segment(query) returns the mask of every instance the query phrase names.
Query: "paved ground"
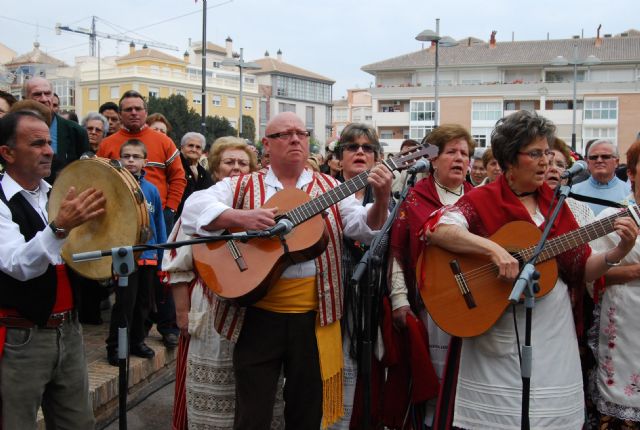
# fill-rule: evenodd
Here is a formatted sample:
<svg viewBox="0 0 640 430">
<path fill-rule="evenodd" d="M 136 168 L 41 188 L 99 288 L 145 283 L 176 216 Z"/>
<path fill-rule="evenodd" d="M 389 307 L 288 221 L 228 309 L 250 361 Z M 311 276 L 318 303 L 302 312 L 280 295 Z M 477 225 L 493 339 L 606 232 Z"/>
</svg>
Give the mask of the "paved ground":
<svg viewBox="0 0 640 430">
<path fill-rule="evenodd" d="M 128 411 L 127 418 L 127 430 L 146 430 L 150 429 L 159 430 L 171 430 L 171 416 L 173 404 L 174 383 L 170 383 L 154 393 L 139 404 Z M 117 419 L 104 429 L 106 430 L 119 430 L 119 421 Z"/>
<path fill-rule="evenodd" d="M 175 350 L 166 350 L 162 344 L 160 335 L 154 327 L 145 342 L 156 351 L 156 359 L 146 360 L 133 356 L 130 361 L 130 374 L 129 404 L 137 404 L 128 413 L 128 429 L 170 429 L 173 400 L 173 387 L 175 363 Z M 104 323 L 100 325 L 83 324 L 83 334 L 91 387 L 98 428 L 100 428 L 113 417 L 117 417 L 117 379 L 118 369 L 108 364 L 106 358 L 105 340 L 108 334 L 110 311 L 102 311 Z M 117 418 L 114 424 L 110 424 L 108 428 L 118 429 Z"/>
</svg>

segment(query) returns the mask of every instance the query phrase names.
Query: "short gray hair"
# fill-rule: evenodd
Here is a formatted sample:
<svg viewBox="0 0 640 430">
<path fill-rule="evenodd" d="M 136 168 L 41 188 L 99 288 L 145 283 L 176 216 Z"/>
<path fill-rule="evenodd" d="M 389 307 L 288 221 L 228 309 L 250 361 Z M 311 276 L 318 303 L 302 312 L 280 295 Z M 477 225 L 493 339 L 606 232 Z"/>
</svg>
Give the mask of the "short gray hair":
<svg viewBox="0 0 640 430">
<path fill-rule="evenodd" d="M 108 133 L 109 129 L 109 124 L 107 118 L 102 115 L 102 114 L 95 112 L 90 112 L 83 118 L 81 123 L 82 127 L 86 129 L 86 124 L 87 126 L 88 121 L 97 120 L 101 121 L 103 124 L 103 137 L 106 137 Z"/>
<path fill-rule="evenodd" d="M 197 139 L 201 143 L 203 151 L 206 145 L 206 140 L 204 136 L 200 133 L 194 132 L 187 132 L 182 138 L 180 142 L 180 147 L 183 147 L 187 142 L 188 141 L 192 139 Z"/>
<path fill-rule="evenodd" d="M 595 147 L 601 144 L 610 144 L 613 150 L 613 155 L 617 158 L 619 158 L 619 152 L 618 147 L 616 144 L 609 140 L 605 139 L 599 139 L 591 143 L 588 150 L 589 152 Z M 587 152 L 587 156 L 589 155 Z"/>
</svg>

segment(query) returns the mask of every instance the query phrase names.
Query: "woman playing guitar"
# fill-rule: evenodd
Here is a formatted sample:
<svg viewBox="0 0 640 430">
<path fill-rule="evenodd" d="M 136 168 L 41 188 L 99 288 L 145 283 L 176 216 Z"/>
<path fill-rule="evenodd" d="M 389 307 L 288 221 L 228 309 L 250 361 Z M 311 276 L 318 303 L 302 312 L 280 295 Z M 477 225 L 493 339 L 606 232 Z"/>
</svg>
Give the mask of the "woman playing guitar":
<svg viewBox="0 0 640 430">
<path fill-rule="evenodd" d="M 486 238 L 511 221 L 522 221 L 543 227 L 553 199 L 553 193 L 544 181 L 551 153 L 549 143 L 553 138 L 555 126 L 546 119 L 525 111 L 519 111 L 499 121 L 492 135 L 492 148 L 504 174 L 493 183 L 476 189 L 462 197 L 453 208 L 426 227 L 428 241 L 452 252 L 488 256 L 497 267 L 499 280 L 512 282 L 519 273 L 519 263 L 506 249 Z M 559 273 L 556 285 L 548 295 L 538 301 L 533 316 L 533 341 L 534 349 L 531 385 L 531 428 L 581 429 L 584 421 L 583 391 L 576 337 L 568 291 L 573 288 L 581 288 L 583 282 L 598 278 L 627 254 L 635 242 L 638 230 L 631 218 L 615 219 L 614 226 L 621 240 L 617 246 L 605 253 L 593 254 L 586 244 L 556 256 Z M 467 429 L 482 428 L 520 429 L 521 388 L 519 355 L 512 315 L 505 314 L 483 335 L 463 339 L 455 401 L 454 426 Z M 552 237 L 577 229 L 578 225 L 566 204 L 550 232 Z M 524 312 L 519 304 L 514 310 L 519 332 L 524 333 Z"/>
</svg>

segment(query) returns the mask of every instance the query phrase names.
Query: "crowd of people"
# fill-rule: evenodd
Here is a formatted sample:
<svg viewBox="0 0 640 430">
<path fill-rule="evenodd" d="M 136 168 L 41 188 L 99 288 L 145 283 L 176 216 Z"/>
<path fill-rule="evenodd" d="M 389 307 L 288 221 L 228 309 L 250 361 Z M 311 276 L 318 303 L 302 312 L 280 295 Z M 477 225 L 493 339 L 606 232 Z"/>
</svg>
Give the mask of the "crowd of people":
<svg viewBox="0 0 640 430">
<path fill-rule="evenodd" d="M 530 427 L 542 429 L 640 429 L 640 343 L 633 337 L 640 327 L 634 306 L 639 303 L 640 247 L 637 211 L 619 212 L 640 199 L 640 139 L 629 147 L 623 167 L 616 143 L 606 140 L 590 141 L 584 150 L 588 171 L 569 180 L 564 174 L 581 157 L 556 135 L 556 126 L 540 115 L 518 110 L 497 122 L 489 149 L 478 148 L 468 130 L 457 124 L 442 124 L 420 141 L 405 140 L 402 154 L 428 144 L 436 148 L 426 173 L 392 172 L 374 128 L 364 124 L 349 124 L 324 156 L 310 153 L 310 133 L 295 112 L 277 113 L 267 124 L 261 152 L 242 138 L 222 137 L 209 143 L 201 133 L 189 132 L 173 143 L 171 122 L 161 113 L 148 113 L 145 97 L 133 89 L 76 122 L 57 113 L 56 98 L 49 81 L 38 77 L 26 81 L 21 100 L 0 91 L 0 232 L 7 242 L 0 249 L 0 390 L 3 428 L 33 428 L 41 406 L 48 428 L 90 429 L 95 427 L 80 323 L 101 324 L 101 305 L 110 304 L 108 280 L 87 279 L 68 269 L 60 252 L 72 229 L 105 216 L 107 201 L 98 183 L 86 190 L 68 189 L 54 218 L 48 209 L 49 191 L 66 165 L 85 156 L 117 160 L 136 180 L 144 198 L 150 221 L 146 243 L 153 244 L 238 232 L 281 231 L 275 239 L 228 240 L 221 246 L 235 257 L 228 266 L 199 260 L 193 247 L 146 251 L 137 257 L 137 269 L 113 305 L 105 359 L 118 366 L 118 327 L 127 319 L 130 354 L 149 359 L 156 354 L 144 341 L 155 323 L 166 348 L 178 348 L 172 429 L 383 429 L 516 429 L 521 427 L 520 335 L 526 331 L 523 304 L 511 306 L 484 334 L 460 339 L 442 330 L 424 303 L 424 274 L 434 262 L 424 258 L 424 251 L 435 246 L 456 254 L 481 255 L 495 266 L 495 282 L 515 282 L 523 263 L 490 238 L 505 225 L 517 221 L 543 230 L 558 199 L 555 191 L 571 180 L 574 185 L 549 233 L 552 239 L 583 227 L 593 241 L 576 243 L 556 256 L 557 276 L 549 293 L 538 299 L 533 313 Z M 249 302 L 224 298 L 216 276 L 231 271 L 241 284 L 255 265 L 267 265 L 269 288 Z M 388 249 L 379 264 L 355 284 L 350 279 L 375 236 L 384 234 Z M 296 208 L 326 204 L 316 212 L 299 216 Z M 302 235 L 296 231 L 307 223 L 304 240 L 314 240 L 301 251 Z M 381 231 L 391 213 L 398 212 L 388 232 Z M 417 180 L 402 200 L 409 179 Z M 283 255 L 270 263 L 274 251 Z M 364 312 L 370 299 L 372 314 Z"/>
</svg>

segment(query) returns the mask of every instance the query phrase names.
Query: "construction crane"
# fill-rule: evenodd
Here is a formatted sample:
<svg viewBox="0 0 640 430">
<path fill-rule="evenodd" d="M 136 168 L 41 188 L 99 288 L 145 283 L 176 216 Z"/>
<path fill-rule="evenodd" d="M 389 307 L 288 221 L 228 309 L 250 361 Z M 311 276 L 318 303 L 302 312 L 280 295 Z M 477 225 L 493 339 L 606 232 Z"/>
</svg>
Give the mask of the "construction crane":
<svg viewBox="0 0 640 430">
<path fill-rule="evenodd" d="M 96 42 L 98 37 L 113 40 L 124 42 L 131 42 L 142 45 L 156 47 L 169 50 L 178 51 L 179 49 L 177 46 L 156 42 L 137 39 L 121 35 L 111 34 L 96 31 L 96 16 L 92 16 L 92 25 L 90 30 L 85 28 L 72 28 L 68 26 L 63 26 L 58 22 L 55 27 L 57 36 L 63 31 L 83 34 L 89 36 L 90 40 L 90 55 L 94 57 L 96 56 Z"/>
</svg>

